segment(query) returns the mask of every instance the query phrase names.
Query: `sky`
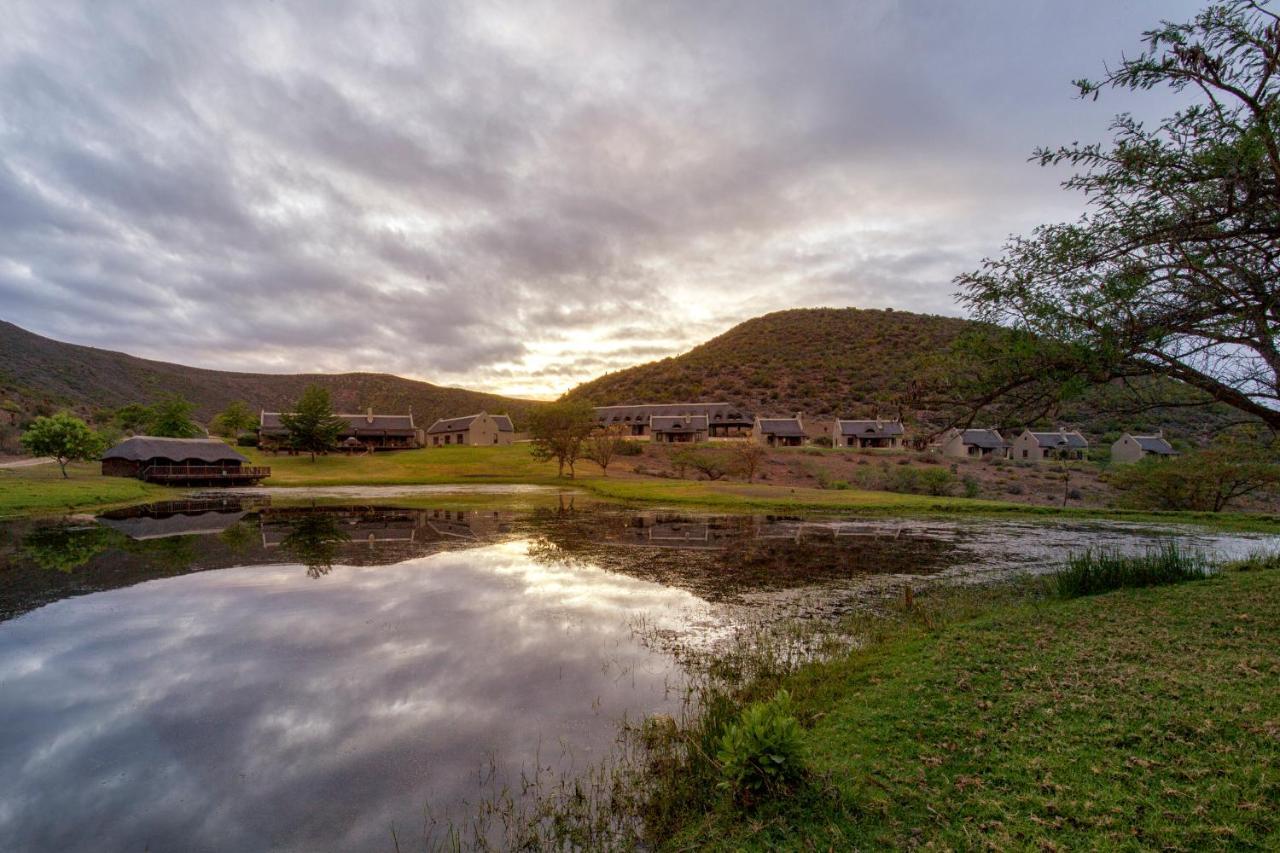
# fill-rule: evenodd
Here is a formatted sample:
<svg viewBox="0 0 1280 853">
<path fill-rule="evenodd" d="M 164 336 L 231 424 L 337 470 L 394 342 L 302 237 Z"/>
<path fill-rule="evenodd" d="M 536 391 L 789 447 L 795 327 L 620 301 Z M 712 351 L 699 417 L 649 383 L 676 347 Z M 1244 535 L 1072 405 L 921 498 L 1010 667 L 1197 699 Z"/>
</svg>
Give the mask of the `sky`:
<svg viewBox="0 0 1280 853">
<path fill-rule="evenodd" d="M 1096 102 L 1076 99 L 1070 82 L 1138 50 L 1141 32 L 1163 19 L 1187 20 L 1199 4 L 1161 0 L 1026 0 L 805 2 L 400 2 L 7 0 L 0 35 L 0 318 L 61 340 L 210 368 L 272 372 L 384 371 L 442 384 L 544 399 L 607 371 L 677 354 L 753 316 L 791 307 L 850 306 L 960 315 L 951 279 L 998 251 L 1006 236 L 1080 215 L 1083 201 L 1057 187 L 1068 174 L 1026 162 L 1036 145 L 1105 140 L 1112 115 L 1126 110 L 1151 119 L 1170 111 L 1165 93 L 1107 93 Z"/>
</svg>

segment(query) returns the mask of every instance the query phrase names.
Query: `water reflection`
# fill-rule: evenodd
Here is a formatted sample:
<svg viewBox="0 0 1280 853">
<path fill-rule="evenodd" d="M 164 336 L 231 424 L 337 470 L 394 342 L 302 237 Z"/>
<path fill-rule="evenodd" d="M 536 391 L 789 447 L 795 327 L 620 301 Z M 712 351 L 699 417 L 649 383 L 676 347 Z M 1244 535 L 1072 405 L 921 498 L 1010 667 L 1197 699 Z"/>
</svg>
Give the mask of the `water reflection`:
<svg viewBox="0 0 1280 853">
<path fill-rule="evenodd" d="M 833 613 L 876 584 L 925 575 L 964 577 L 1044 565 L 1088 544 L 1137 549 L 1174 536 L 1191 545 L 1233 555 L 1256 547 L 1263 538 L 1097 524 L 1041 524 L 704 515 L 563 503 L 539 510 L 274 505 L 260 500 L 162 504 L 103 515 L 95 525 L 28 522 L 0 526 L 0 749 L 0 838 L 5 849 L 365 849 L 385 847 L 393 824 L 412 836 L 427 804 L 443 811 L 479 796 L 478 773 L 491 765 L 497 778 L 514 783 L 536 767 L 572 772 L 609 748 L 618 718 L 671 709 L 682 674 L 673 655 L 649 641 L 717 633 L 747 612 L 775 615 L 790 595 L 812 595 Z"/>
</svg>

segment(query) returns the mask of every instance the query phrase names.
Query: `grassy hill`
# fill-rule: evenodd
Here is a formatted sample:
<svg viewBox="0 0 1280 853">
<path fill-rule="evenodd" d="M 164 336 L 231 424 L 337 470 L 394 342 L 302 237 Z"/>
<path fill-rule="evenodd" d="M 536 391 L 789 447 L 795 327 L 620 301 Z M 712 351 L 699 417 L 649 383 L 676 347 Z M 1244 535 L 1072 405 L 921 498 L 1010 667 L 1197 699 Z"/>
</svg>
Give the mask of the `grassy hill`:
<svg viewBox="0 0 1280 853">
<path fill-rule="evenodd" d="M 315 383 L 329 389 L 339 411 L 363 411 L 367 406 L 383 412 L 403 412 L 411 407 L 418 423 L 427 426 L 436 418 L 480 411 L 505 412 L 520 420 L 533 402 L 435 385 L 380 373 L 315 374 L 268 374 L 221 372 L 144 359 L 117 352 L 53 341 L 0 320 L 0 410 L 25 418 L 67 407 L 86 415 L 132 402 L 148 403 L 166 391 L 180 394 L 196 404 L 198 417 L 206 421 L 233 400 L 243 400 L 255 409 L 278 410 L 290 406 L 307 386 Z"/>
<path fill-rule="evenodd" d="M 778 415 L 801 411 L 812 418 L 897 415 L 896 399 L 906 391 L 924 360 L 943 351 L 962 333 L 975 324 L 965 319 L 887 310 L 821 308 L 784 310 L 747 321 L 681 355 L 608 374 L 571 389 L 566 398 L 587 400 L 597 405 L 724 400 L 758 413 Z M 1223 408 L 1157 410 L 1138 416 L 1122 416 L 1096 392 L 1063 410 L 1059 424 L 1080 428 L 1097 438 L 1116 435 L 1123 430 L 1163 428 L 1178 436 L 1200 439 L 1228 417 Z M 1185 397 L 1185 388 L 1169 382 L 1169 398 Z M 907 412 L 906 417 L 930 414 Z"/>
</svg>

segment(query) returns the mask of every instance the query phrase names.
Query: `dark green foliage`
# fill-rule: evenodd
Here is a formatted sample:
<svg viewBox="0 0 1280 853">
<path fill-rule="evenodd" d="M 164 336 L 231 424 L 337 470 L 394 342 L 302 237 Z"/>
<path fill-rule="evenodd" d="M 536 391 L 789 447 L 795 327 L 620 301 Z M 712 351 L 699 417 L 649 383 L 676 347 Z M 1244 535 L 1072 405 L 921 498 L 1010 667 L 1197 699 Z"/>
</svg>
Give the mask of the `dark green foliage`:
<svg viewBox="0 0 1280 853">
<path fill-rule="evenodd" d="M 180 438 L 192 438 L 201 436 L 203 432 L 193 419 L 195 405 L 178 394 L 169 393 L 161 396 L 157 402 L 150 407 L 150 415 L 145 424 L 147 434 L 157 436 Z"/>
<path fill-rule="evenodd" d="M 805 747 L 801 725 L 792 712 L 790 695 L 784 689 L 767 701 L 754 703 L 747 707 L 738 721 L 727 726 L 720 741 L 716 757 L 721 766 L 721 787 L 731 792 L 738 803 L 749 807 L 790 792 L 806 775 Z"/>
<path fill-rule="evenodd" d="M 1155 586 L 1205 578 L 1210 572 L 1210 565 L 1202 554 L 1184 551 L 1174 543 L 1163 548 L 1151 550 L 1141 555 L 1129 555 L 1106 551 L 1089 551 L 1069 557 L 1066 566 L 1054 574 L 1056 589 L 1060 597 L 1069 598 L 1096 594 L 1122 588 Z"/>
<path fill-rule="evenodd" d="M 230 438 L 234 438 L 255 428 L 258 423 L 258 418 L 245 402 L 237 400 L 229 404 L 224 410 L 214 417 L 210 424 L 210 431 L 215 434 Z"/>
<path fill-rule="evenodd" d="M 238 437 L 236 441 L 237 446 L 246 447 L 259 447 L 259 437 L 255 434 L 243 434 Z"/>
<path fill-rule="evenodd" d="M 630 457 L 641 456 L 644 454 L 644 447 L 640 442 L 632 441 L 627 441 L 618 448 L 618 455 Z"/>
<path fill-rule="evenodd" d="M 290 412 L 281 414 L 281 423 L 288 432 L 288 440 L 291 447 L 310 453 L 313 462 L 317 453 L 326 452 L 336 444 L 339 436 L 346 427 L 346 422 L 334 414 L 329 392 L 321 386 L 311 386 L 306 390 Z"/>
</svg>

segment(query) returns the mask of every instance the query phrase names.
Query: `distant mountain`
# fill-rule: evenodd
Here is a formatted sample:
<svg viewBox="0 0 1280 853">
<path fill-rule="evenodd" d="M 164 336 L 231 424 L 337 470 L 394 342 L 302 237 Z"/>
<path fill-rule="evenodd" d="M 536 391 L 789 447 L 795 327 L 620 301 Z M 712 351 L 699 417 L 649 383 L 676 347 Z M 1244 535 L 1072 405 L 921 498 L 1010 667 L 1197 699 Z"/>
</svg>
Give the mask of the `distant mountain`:
<svg viewBox="0 0 1280 853">
<path fill-rule="evenodd" d="M 197 416 L 205 422 L 233 400 L 244 400 L 252 409 L 286 410 L 308 385 L 317 384 L 330 390 L 337 410 L 356 413 L 370 407 L 382 412 L 404 412 L 412 407 L 416 422 L 425 427 L 437 418 L 477 412 L 509 413 L 519 422 L 534 402 L 440 386 L 381 373 L 309 374 L 265 374 L 216 371 L 144 359 L 122 353 L 55 341 L 0 320 L 0 415 L 9 412 L 25 418 L 66 407 L 87 415 L 133 402 L 148 403 L 166 391 L 180 394 L 197 405 Z"/>
<path fill-rule="evenodd" d="M 918 366 L 927 358 L 944 351 L 962 333 L 976 324 L 963 319 L 890 310 L 820 308 L 784 310 L 748 320 L 684 354 L 610 373 L 575 387 L 565 397 L 602 405 L 723 400 L 760 414 L 781 415 L 799 411 L 814 419 L 899 414 L 895 403 L 918 373 Z M 1156 410 L 1137 417 L 1117 416 L 1101 403 L 1101 393 L 1075 402 L 1061 413 L 1061 423 L 1102 438 L 1129 429 L 1166 428 L 1183 437 L 1200 438 L 1229 417 L 1224 408 L 1185 408 Z M 1169 382 L 1171 397 L 1185 396 L 1185 386 Z"/>
</svg>

